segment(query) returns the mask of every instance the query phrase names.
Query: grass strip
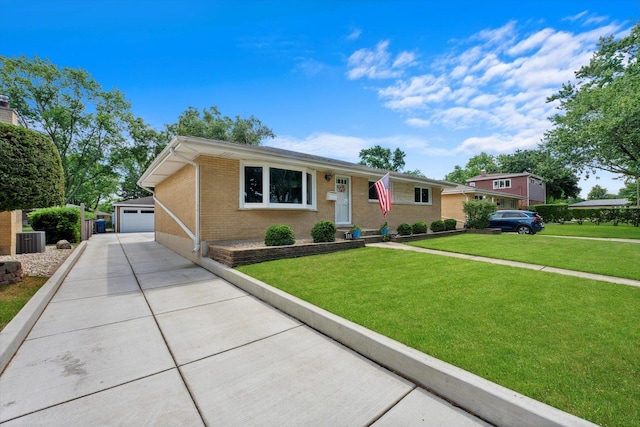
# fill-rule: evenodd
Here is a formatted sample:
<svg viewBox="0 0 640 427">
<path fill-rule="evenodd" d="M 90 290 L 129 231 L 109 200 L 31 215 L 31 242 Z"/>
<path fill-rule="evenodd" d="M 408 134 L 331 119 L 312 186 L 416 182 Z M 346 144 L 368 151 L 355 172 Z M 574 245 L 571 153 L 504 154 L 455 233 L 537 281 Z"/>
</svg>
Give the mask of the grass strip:
<svg viewBox="0 0 640 427">
<path fill-rule="evenodd" d="M 505 233 L 493 235 L 465 233 L 438 239 L 427 239 L 408 243 L 409 245 L 426 248 L 515 261 L 624 278 L 640 280 L 640 243 L 633 243 L 571 239 L 562 239 L 546 236 L 541 233 L 534 235 L 520 235 L 513 233 Z"/>
<path fill-rule="evenodd" d="M 47 281 L 49 277 L 44 277 L 26 276 L 21 282 L 0 286 L 0 331 L 4 328 L 31 298 Z"/>
<path fill-rule="evenodd" d="M 331 254 L 275 261 L 240 267 L 241 271 L 333 313 L 509 388 L 568 412 L 606 426 L 640 425 L 640 346 L 640 289 L 542 272 L 419 253 L 375 248 L 364 248 Z"/>
<path fill-rule="evenodd" d="M 610 238 L 635 239 L 640 239 L 640 227 L 635 227 L 628 224 L 621 224 L 614 226 L 610 223 L 602 223 L 599 225 L 589 222 L 585 222 L 581 225 L 577 223 L 551 224 L 545 224 L 545 230 L 541 233 L 565 236 L 587 237 Z"/>
</svg>

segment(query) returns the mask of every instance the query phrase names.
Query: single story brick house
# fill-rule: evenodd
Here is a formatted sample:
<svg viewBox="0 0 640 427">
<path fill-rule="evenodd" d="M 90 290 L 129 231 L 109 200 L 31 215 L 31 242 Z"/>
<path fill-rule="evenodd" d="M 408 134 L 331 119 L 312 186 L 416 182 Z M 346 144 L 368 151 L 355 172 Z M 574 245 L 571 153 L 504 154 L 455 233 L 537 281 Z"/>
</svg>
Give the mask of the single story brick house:
<svg viewBox="0 0 640 427">
<path fill-rule="evenodd" d="M 312 226 L 322 220 L 332 221 L 340 228 L 348 228 L 355 224 L 363 228 L 378 229 L 385 221 L 381 211 L 373 184 L 388 172 L 353 163 L 271 147 L 246 145 L 202 138 L 178 136 L 160 153 L 138 181 L 138 185 L 153 192 L 156 209 L 155 216 L 155 237 L 157 241 L 179 253 L 192 259 L 205 253 L 209 243 L 234 240 L 263 239 L 267 228 L 276 224 L 285 224 L 292 228 L 297 238 L 309 236 Z M 450 183 L 400 173 L 390 172 L 392 207 L 386 218 L 392 231 L 401 223 L 430 222 L 441 218 L 441 189 L 452 187 Z"/>
<path fill-rule="evenodd" d="M 458 226 L 463 226 L 466 221 L 466 215 L 463 210 L 463 203 L 472 200 L 488 200 L 497 204 L 498 210 L 505 209 L 518 209 L 522 202 L 526 200 L 526 196 L 516 195 L 461 184 L 451 183 L 456 188 L 448 188 L 443 190 L 442 195 L 442 219 L 452 218 L 457 220 Z"/>
<path fill-rule="evenodd" d="M 629 199 L 624 198 L 618 198 L 614 199 L 596 199 L 588 200 L 576 203 L 569 205 L 569 208 L 576 209 L 604 208 L 621 208 L 630 205 Z"/>
<path fill-rule="evenodd" d="M 506 195 L 525 196 L 519 202 L 518 209 L 525 209 L 529 206 L 533 205 L 546 203 L 546 184 L 542 178 L 528 172 L 518 173 L 504 173 L 488 174 L 483 170 L 481 174 L 467 180 L 467 185 L 478 188 L 495 191 Z"/>
</svg>

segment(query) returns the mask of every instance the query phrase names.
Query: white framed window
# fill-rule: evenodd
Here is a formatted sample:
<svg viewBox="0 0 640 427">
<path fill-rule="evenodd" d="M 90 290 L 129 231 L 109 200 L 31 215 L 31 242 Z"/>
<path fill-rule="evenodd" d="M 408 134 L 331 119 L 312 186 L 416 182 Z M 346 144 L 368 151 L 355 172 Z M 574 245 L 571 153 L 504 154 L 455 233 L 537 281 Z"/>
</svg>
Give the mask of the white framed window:
<svg viewBox="0 0 640 427">
<path fill-rule="evenodd" d="M 484 200 L 485 198 L 485 196 L 481 195 L 474 195 L 474 200 Z"/>
<path fill-rule="evenodd" d="M 509 179 L 501 179 L 499 180 L 494 180 L 493 183 L 493 189 L 511 188 L 511 180 Z"/>
<path fill-rule="evenodd" d="M 427 187 L 414 187 L 414 202 L 417 204 L 432 204 L 432 192 L 431 188 Z"/>
<path fill-rule="evenodd" d="M 315 209 L 316 205 L 315 182 L 315 171 L 309 169 L 282 165 L 261 163 L 241 163 L 240 180 L 240 208 L 269 208 L 292 209 Z"/>
</svg>

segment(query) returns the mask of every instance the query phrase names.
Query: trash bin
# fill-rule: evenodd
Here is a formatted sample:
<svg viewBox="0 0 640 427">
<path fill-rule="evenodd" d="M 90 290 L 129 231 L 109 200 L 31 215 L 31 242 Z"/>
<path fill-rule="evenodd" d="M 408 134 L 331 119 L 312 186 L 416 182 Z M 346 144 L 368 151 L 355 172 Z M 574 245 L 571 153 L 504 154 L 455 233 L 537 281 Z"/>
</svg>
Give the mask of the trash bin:
<svg viewBox="0 0 640 427">
<path fill-rule="evenodd" d="M 102 219 L 98 219 L 97 221 L 96 219 L 96 232 L 99 233 L 105 233 L 106 231 L 106 220 Z"/>
</svg>

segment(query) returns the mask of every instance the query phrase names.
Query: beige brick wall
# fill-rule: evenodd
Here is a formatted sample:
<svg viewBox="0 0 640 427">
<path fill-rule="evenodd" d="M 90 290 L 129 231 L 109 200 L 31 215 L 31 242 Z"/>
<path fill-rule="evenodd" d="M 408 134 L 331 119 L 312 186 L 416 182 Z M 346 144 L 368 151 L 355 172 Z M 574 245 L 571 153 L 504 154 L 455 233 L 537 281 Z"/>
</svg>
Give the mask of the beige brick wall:
<svg viewBox="0 0 640 427">
<path fill-rule="evenodd" d="M 428 224 L 440 218 L 441 196 L 440 188 L 432 188 L 432 205 L 418 205 L 414 203 L 414 185 L 410 183 L 404 183 L 392 182 L 392 209 L 387 215 L 386 219 L 391 230 L 396 230 L 398 225 L 405 222 L 411 224 L 422 220 Z M 352 222 L 364 228 L 378 229 L 385 221 L 377 201 L 370 202 L 368 198 L 369 192 L 369 180 L 366 178 L 352 177 L 352 193 L 353 205 Z"/>
<path fill-rule="evenodd" d="M 16 255 L 16 233 L 21 232 L 22 230 L 22 210 L 15 210 L 17 211 L 4 212 L 0 212 L 0 255 Z"/>
<path fill-rule="evenodd" d="M 164 181 L 155 188 L 156 198 L 166 206 L 191 230 L 195 231 L 195 169 L 192 165 L 187 165 Z M 160 205 L 156 204 L 154 218 L 156 230 L 169 234 L 184 237 L 189 237 L 173 218 L 170 217 Z"/>
<path fill-rule="evenodd" d="M 453 218 L 458 220 L 460 222 L 457 224 L 464 224 L 466 217 L 463 210 L 463 203 L 468 200 L 464 194 L 447 194 L 442 196 L 442 219 Z"/>
<path fill-rule="evenodd" d="M 236 160 L 201 156 L 195 160 L 200 166 L 201 192 L 200 236 L 202 241 L 209 242 L 231 240 L 262 239 L 268 227 L 277 224 L 284 224 L 292 227 L 296 236 L 300 238 L 309 236 L 312 226 L 320 220 L 335 221 L 335 202 L 326 200 L 327 191 L 335 191 L 335 176 L 328 183 L 324 171 L 316 171 L 317 210 L 313 210 L 262 209 L 240 209 L 240 162 Z M 156 187 L 156 197 L 180 217 L 191 230 L 195 229 L 194 167 L 186 166 Z M 433 205 L 414 205 L 413 200 L 413 184 L 397 184 L 394 190 L 403 192 L 406 197 L 393 205 L 392 211 L 386 217 L 392 229 L 402 222 L 424 221 L 428 223 L 440 218 L 440 188 L 435 188 L 432 193 Z M 368 178 L 352 177 L 352 222 L 364 228 L 378 228 L 384 221 L 378 203 L 368 201 Z M 182 237 L 188 237 L 171 217 L 165 213 L 161 207 L 156 206 L 155 224 L 157 232 Z"/>
</svg>

